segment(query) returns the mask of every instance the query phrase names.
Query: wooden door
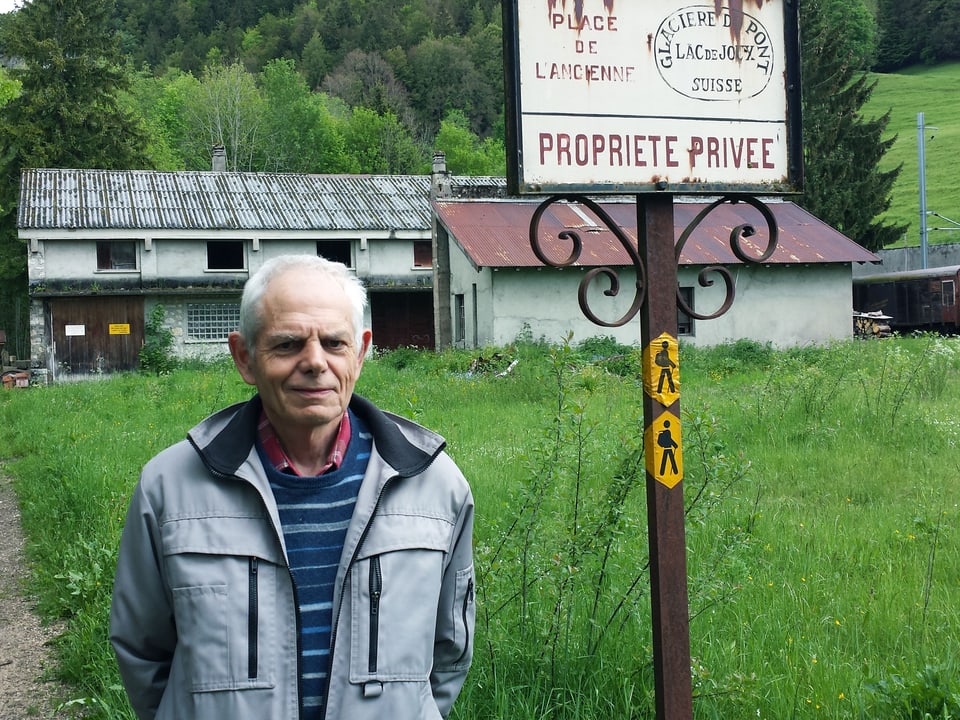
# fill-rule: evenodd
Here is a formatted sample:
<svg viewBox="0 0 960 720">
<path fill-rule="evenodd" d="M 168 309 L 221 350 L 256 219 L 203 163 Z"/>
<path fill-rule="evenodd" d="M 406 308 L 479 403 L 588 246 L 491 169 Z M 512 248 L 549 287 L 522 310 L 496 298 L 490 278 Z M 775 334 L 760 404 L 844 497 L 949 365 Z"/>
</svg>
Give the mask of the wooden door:
<svg viewBox="0 0 960 720">
<path fill-rule="evenodd" d="M 91 297 L 50 299 L 49 303 L 56 362 L 59 371 L 80 374 L 137 370 L 138 358 L 144 337 L 144 305 L 142 297 Z"/>
</svg>

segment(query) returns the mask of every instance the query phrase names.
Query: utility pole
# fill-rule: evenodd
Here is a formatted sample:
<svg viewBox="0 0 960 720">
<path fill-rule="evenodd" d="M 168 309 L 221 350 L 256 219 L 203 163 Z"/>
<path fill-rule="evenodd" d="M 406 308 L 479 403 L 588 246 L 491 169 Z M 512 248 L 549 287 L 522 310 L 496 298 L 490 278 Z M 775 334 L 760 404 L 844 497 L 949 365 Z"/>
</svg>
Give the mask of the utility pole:
<svg viewBox="0 0 960 720">
<path fill-rule="evenodd" d="M 918 142 L 919 181 L 920 227 L 921 269 L 926 269 L 928 265 L 928 238 L 926 196 L 925 163 L 925 134 L 926 130 L 924 112 L 919 112 L 917 116 Z"/>
</svg>

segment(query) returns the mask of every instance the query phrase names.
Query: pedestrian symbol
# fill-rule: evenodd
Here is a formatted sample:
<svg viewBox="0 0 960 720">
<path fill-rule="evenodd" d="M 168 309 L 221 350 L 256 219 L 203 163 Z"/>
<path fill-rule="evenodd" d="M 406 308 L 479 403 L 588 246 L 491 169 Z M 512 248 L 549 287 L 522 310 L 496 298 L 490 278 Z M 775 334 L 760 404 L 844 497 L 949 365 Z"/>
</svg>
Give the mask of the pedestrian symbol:
<svg viewBox="0 0 960 720">
<path fill-rule="evenodd" d="M 668 334 L 664 333 L 651 342 L 644 351 L 643 366 L 643 383 L 645 392 L 665 407 L 669 407 L 679 399 L 679 389 L 680 385 L 678 347 L 677 340 Z"/>
<path fill-rule="evenodd" d="M 663 412 L 647 429 L 645 435 L 645 464 L 647 472 L 659 482 L 671 488 L 681 481 L 683 477 L 683 470 L 680 421 L 676 416 L 669 412 Z"/>
</svg>

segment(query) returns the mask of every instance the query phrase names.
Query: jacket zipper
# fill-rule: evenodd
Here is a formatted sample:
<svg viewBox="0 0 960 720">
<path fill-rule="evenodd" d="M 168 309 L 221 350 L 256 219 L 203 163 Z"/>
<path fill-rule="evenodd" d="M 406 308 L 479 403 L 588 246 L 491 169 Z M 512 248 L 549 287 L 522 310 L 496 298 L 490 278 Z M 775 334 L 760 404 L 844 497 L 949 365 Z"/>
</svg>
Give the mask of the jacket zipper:
<svg viewBox="0 0 960 720">
<path fill-rule="evenodd" d="M 464 659 L 470 647 L 471 640 L 468 619 L 468 613 L 471 602 L 472 604 L 474 593 L 474 581 L 471 577 L 468 582 L 467 588 L 462 607 L 462 619 L 465 635 L 465 643 L 463 651 L 457 660 L 457 665 Z"/>
<path fill-rule="evenodd" d="M 258 675 L 258 636 L 259 614 L 258 581 L 258 557 L 249 557 L 249 595 L 248 618 L 248 679 L 255 679 Z"/>
<path fill-rule="evenodd" d="M 303 690 L 301 661 L 302 645 L 301 637 L 302 627 L 302 620 L 299 609 L 298 591 L 295 579 L 289 563 L 285 563 L 292 589 L 296 631 L 296 653 L 298 718 L 303 717 L 304 712 L 303 703 Z M 207 464 L 207 468 L 216 476 L 224 479 L 235 480 L 252 486 L 252 483 L 234 474 L 227 474 L 220 471 Z M 270 524 L 279 547 L 284 547 L 279 529 L 271 521 Z M 266 507 L 266 502 L 261 495 L 261 500 Z"/>
<path fill-rule="evenodd" d="M 373 556 L 370 561 L 369 591 L 370 595 L 369 628 L 369 648 L 368 671 L 371 675 L 377 672 L 378 653 L 379 611 L 380 600 L 382 589 L 382 574 L 379 556 Z"/>
<path fill-rule="evenodd" d="M 350 569 L 353 565 L 362 547 L 376 514 L 387 487 L 399 474 L 385 480 L 372 510 L 369 521 L 364 528 L 356 547 L 347 565 L 347 570 L 341 588 L 341 597 L 332 621 L 330 649 L 330 670 L 327 675 L 326 683 L 323 700 L 323 707 L 320 716 L 321 720 L 326 720 L 330 688 L 339 620 L 343 604 L 343 594 L 346 590 L 346 584 L 351 574 Z"/>
</svg>

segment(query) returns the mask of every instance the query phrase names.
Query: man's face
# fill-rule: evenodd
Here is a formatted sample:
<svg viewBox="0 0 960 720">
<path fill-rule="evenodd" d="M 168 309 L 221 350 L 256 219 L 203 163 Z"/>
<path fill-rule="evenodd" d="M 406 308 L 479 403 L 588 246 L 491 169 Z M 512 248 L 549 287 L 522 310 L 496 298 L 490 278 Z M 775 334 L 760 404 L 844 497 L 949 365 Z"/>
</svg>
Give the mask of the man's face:
<svg viewBox="0 0 960 720">
<path fill-rule="evenodd" d="M 371 337 L 370 330 L 363 331 L 362 346 L 358 348 L 349 300 L 337 282 L 315 271 L 304 269 L 291 269 L 272 279 L 263 296 L 260 329 L 252 356 L 247 352 L 245 339 L 234 333 L 230 339 L 231 350 L 239 372 L 245 381 L 257 388 L 267 416 L 281 440 L 286 443 L 300 443 L 316 437 L 315 432 L 334 434 L 352 395 Z"/>
</svg>

